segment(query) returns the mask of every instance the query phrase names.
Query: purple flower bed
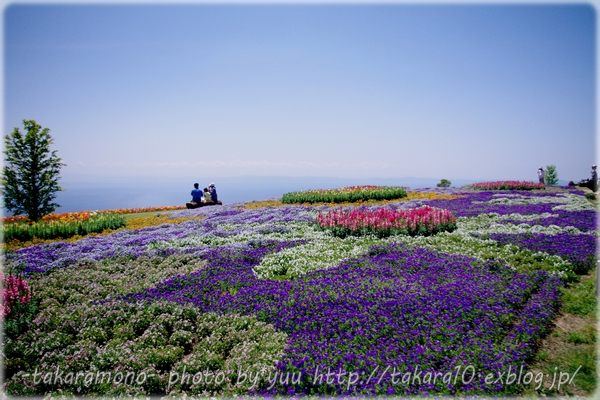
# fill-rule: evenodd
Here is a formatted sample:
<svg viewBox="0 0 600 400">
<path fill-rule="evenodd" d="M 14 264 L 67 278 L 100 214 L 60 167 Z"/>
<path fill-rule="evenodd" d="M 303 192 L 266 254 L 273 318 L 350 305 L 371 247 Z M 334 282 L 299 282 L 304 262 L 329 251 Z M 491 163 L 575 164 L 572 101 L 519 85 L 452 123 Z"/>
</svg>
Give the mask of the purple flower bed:
<svg viewBox="0 0 600 400">
<path fill-rule="evenodd" d="M 170 254 L 199 251 L 203 249 L 184 249 L 173 251 L 156 250 L 149 252 L 145 250 L 145 246 L 150 242 L 162 240 L 170 240 L 204 232 L 209 228 L 204 227 L 202 221 L 188 221 L 181 224 L 150 227 L 139 230 L 124 230 L 111 235 L 103 236 L 88 237 L 74 243 L 57 242 L 25 248 L 7 254 L 7 259 L 12 260 L 21 267 L 25 274 L 46 272 L 55 268 L 62 268 L 73 264 L 83 258 L 98 260 L 117 257 L 128 257 L 135 258 L 146 255 L 150 256 L 157 255 L 165 256 Z"/>
<path fill-rule="evenodd" d="M 288 242 L 268 241 L 264 240 L 259 243 L 251 243 L 245 246 L 232 246 L 213 248 L 204 252 L 203 257 L 207 262 L 207 266 L 201 270 L 186 276 L 175 276 L 158 284 L 155 288 L 148 289 L 142 292 L 125 296 L 121 299 L 134 302 L 143 301 L 151 302 L 162 299 L 183 304 L 191 303 L 205 311 L 213 310 L 221 297 L 227 294 L 235 292 L 241 288 L 256 284 L 260 282 L 254 275 L 252 269 L 268 253 L 301 244 L 307 241 L 299 240 Z"/>
<path fill-rule="evenodd" d="M 503 224 L 511 223 L 517 225 L 523 224 L 545 226 L 556 225 L 554 226 L 563 227 L 572 226 L 584 232 L 596 231 L 597 227 L 597 221 L 596 223 L 597 213 L 593 210 L 570 211 L 560 210 L 551 211 L 551 213 L 557 215 L 546 218 L 541 218 L 530 221 L 504 220 L 498 223 Z"/>
<path fill-rule="evenodd" d="M 537 252 L 544 252 L 550 254 L 559 256 L 572 263 L 574 272 L 578 274 L 584 274 L 593 269 L 596 264 L 596 238 L 590 235 L 581 234 L 577 235 L 564 232 L 556 235 L 551 235 L 539 233 L 510 234 L 498 233 L 489 234 L 489 238 L 496 241 L 501 244 L 513 244 Z"/>
<path fill-rule="evenodd" d="M 456 199 L 435 199 L 428 202 L 427 204 L 433 207 L 448 209 L 454 213 L 457 217 L 464 217 L 475 216 L 487 213 L 497 213 L 501 215 L 516 213 L 523 215 L 532 215 L 546 213 L 553 213 L 552 208 L 563 203 L 521 204 L 496 204 L 474 203 L 477 202 L 486 202 L 496 198 L 494 194 L 503 193 L 496 191 L 484 192 L 462 193 L 466 196 Z M 527 197 L 557 197 L 561 193 L 543 193 L 523 191 L 512 191 L 508 194 L 517 194 Z"/>
<path fill-rule="evenodd" d="M 304 214 L 305 208 L 301 207 L 284 207 L 278 208 L 255 210 L 239 210 L 227 208 L 212 212 L 203 220 L 197 220 L 187 221 L 180 224 L 168 224 L 135 230 L 124 230 L 111 235 L 88 237 L 74 243 L 57 242 L 30 247 L 7 253 L 6 257 L 19 265 L 25 274 L 46 272 L 55 268 L 62 268 L 73 264 L 83 258 L 98 260 L 113 258 L 137 258 L 143 256 L 167 256 L 180 253 L 190 253 L 200 256 L 211 249 L 209 246 L 172 249 L 164 249 L 146 250 L 145 246 L 153 242 L 174 240 L 196 235 L 219 234 L 219 226 L 223 224 L 238 224 L 261 223 L 271 221 L 275 223 L 312 220 L 313 218 Z M 195 210 L 183 210 L 182 213 L 186 212 Z M 228 235 L 221 231 L 220 235 Z"/>
<path fill-rule="evenodd" d="M 510 366 L 521 366 L 531 354 L 533 346 L 557 310 L 559 279 L 542 272 L 520 274 L 497 262 L 481 262 L 469 257 L 439 253 L 423 248 L 410 248 L 397 244 L 375 247 L 365 256 L 347 261 L 332 269 L 313 272 L 293 281 L 263 281 L 255 279 L 251 270 L 265 253 L 261 248 L 236 251 L 221 249 L 207 253 L 209 266 L 191 275 L 172 278 L 151 289 L 125 297 L 130 301 L 155 301 L 161 299 L 197 305 L 201 310 L 253 315 L 290 335 L 290 342 L 278 367 L 279 379 L 274 387 L 261 389 L 255 394 L 268 395 L 316 394 L 325 395 L 355 395 L 396 394 L 403 395 L 496 393 L 509 394 L 517 390 L 516 385 L 492 385 L 485 382 L 486 374 L 501 374 Z M 275 250 L 292 244 L 275 244 Z M 407 376 L 414 377 L 407 382 L 401 380 Z"/>
</svg>

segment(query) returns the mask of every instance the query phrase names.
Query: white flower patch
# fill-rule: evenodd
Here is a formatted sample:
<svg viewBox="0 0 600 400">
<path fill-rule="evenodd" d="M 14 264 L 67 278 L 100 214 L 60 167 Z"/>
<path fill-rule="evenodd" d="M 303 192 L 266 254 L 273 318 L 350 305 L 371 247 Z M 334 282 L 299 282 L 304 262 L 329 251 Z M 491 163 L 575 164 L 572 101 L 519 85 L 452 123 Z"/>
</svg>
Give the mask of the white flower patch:
<svg viewBox="0 0 600 400">
<path fill-rule="evenodd" d="M 388 239 L 380 239 L 368 236 L 360 237 L 349 236 L 343 239 L 329 235 L 325 232 L 314 231 L 309 243 L 280 251 L 266 256 L 259 265 L 254 268 L 254 272 L 259 279 L 272 279 L 284 276 L 289 277 L 296 277 L 312 271 L 331 268 L 336 266 L 346 259 L 358 256 L 367 252 L 372 244 L 381 244 L 391 241 Z"/>
<path fill-rule="evenodd" d="M 529 197 L 521 195 L 511 195 L 510 197 L 505 194 L 502 197 L 498 197 L 488 201 L 473 201 L 474 204 L 539 204 L 558 203 L 562 203 L 566 204 L 573 201 L 572 197 L 577 197 L 582 198 L 582 196 L 570 194 L 561 194 L 557 196 L 551 196 Z"/>
<path fill-rule="evenodd" d="M 552 235 L 560 234 L 564 232 L 572 234 L 587 234 L 574 227 L 561 227 L 554 225 L 544 226 L 538 225 L 518 224 L 508 223 L 506 224 L 492 223 L 488 225 L 481 225 L 476 222 L 472 223 L 469 221 L 463 225 L 459 225 L 456 232 L 463 233 L 476 233 L 480 234 L 503 233 L 510 234 L 533 233 L 540 233 Z"/>
<path fill-rule="evenodd" d="M 566 204 L 553 207 L 552 210 L 578 211 L 589 210 L 595 210 L 594 205 L 584 197 L 579 195 L 569 194 L 569 202 Z"/>
<path fill-rule="evenodd" d="M 496 213 L 489 213 L 471 217 L 459 217 L 457 220 L 457 229 L 455 232 L 465 233 L 476 232 L 481 234 L 500 233 L 516 234 L 523 233 L 541 233 L 553 235 L 565 232 L 572 234 L 590 234 L 597 236 L 597 232 L 583 232 L 575 227 L 569 226 L 565 227 L 561 227 L 554 225 L 547 226 L 523 224 L 515 224 L 511 223 L 501 224 L 501 221 L 509 220 L 520 221 L 534 221 L 541 218 L 554 217 L 558 215 L 547 213 L 528 215 L 523 215 L 516 213 L 505 215 L 500 215 Z M 556 206 L 553 210 L 559 207 L 567 207 L 565 206 Z"/>
<path fill-rule="evenodd" d="M 551 217 L 555 215 L 548 213 L 529 215 L 523 215 L 516 213 L 501 215 L 497 213 L 489 213 L 487 214 L 481 214 L 477 216 L 469 217 L 459 217 L 457 220 L 457 231 L 464 232 L 469 232 L 478 231 L 485 228 L 489 225 L 494 223 L 498 223 L 505 220 L 526 221 L 533 221 L 537 219 Z"/>
<path fill-rule="evenodd" d="M 515 234 L 530 233 L 538 233 L 552 235 L 556 235 L 564 232 L 572 234 L 586 234 L 574 227 L 561 227 L 554 225 L 545 226 L 522 224 L 517 225 L 515 224 L 510 223 L 506 224 L 493 224 L 488 227 L 479 229 L 478 233 L 482 234 L 499 233 Z"/>
<path fill-rule="evenodd" d="M 517 194 L 493 194 L 495 198 L 489 201 L 473 201 L 473 203 L 480 204 L 548 204 L 557 203 L 561 204 L 551 208 L 554 210 L 578 211 L 585 210 L 595 210 L 595 207 L 583 196 L 570 193 L 553 196 L 529 197 Z"/>
</svg>

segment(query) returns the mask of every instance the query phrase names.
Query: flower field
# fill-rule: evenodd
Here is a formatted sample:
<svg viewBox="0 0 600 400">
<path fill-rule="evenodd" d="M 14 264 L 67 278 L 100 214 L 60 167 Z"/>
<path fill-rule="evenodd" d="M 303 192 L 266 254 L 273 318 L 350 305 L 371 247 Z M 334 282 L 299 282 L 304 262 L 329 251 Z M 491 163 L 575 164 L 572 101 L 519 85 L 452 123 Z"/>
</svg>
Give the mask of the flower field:
<svg viewBox="0 0 600 400">
<path fill-rule="evenodd" d="M 245 203 L 176 211 L 162 217 L 178 222 L 128 227 L 109 234 L 52 242 L 6 251 L 3 262 L 6 270 L 19 272 L 27 281 L 28 302 L 36 306 L 27 328 L 4 337 L 5 392 L 14 396 L 58 395 L 113 396 L 125 395 L 274 396 L 302 395 L 351 396 L 391 395 L 474 396 L 517 395 L 536 387 L 544 377 L 530 367 L 541 339 L 548 333 L 561 305 L 561 290 L 596 267 L 596 210 L 580 190 L 563 188 L 559 190 L 471 190 L 449 189 L 413 191 L 398 199 L 372 199 L 366 202 L 292 205 L 277 201 Z M 525 378 L 510 382 L 505 378 L 517 370 Z"/>
<path fill-rule="evenodd" d="M 545 185 L 542 183 L 537 183 L 525 181 L 496 181 L 494 182 L 483 182 L 472 184 L 471 187 L 478 190 L 523 190 L 544 189 Z"/>
<path fill-rule="evenodd" d="M 352 202 L 370 200 L 387 200 L 403 198 L 407 196 L 405 188 L 399 187 L 377 186 L 355 186 L 336 189 L 309 190 L 298 192 L 292 192 L 282 195 L 281 203 L 315 203 L 322 202 L 333 203 Z"/>
<path fill-rule="evenodd" d="M 42 239 L 67 238 L 78 235 L 86 235 L 101 232 L 107 229 L 116 229 L 126 226 L 126 221 L 123 216 L 115 214 L 93 214 L 87 213 L 79 213 L 76 217 L 68 216 L 64 218 L 51 219 L 47 219 L 36 222 L 23 222 L 3 223 L 1 232 L 5 242 L 9 242 L 15 240 L 23 242 L 32 240 L 35 238 Z"/>
<path fill-rule="evenodd" d="M 373 234 L 381 237 L 385 237 L 395 234 L 424 235 L 430 235 L 444 231 L 452 231 L 456 226 L 456 217 L 449 211 L 426 206 L 407 210 L 391 210 L 383 208 L 373 211 L 355 209 L 351 211 L 335 210 L 324 214 L 320 212 L 317 216 L 316 225 L 324 229 L 330 230 L 334 236 L 345 237 L 349 235 L 366 235 Z"/>
<path fill-rule="evenodd" d="M 99 213 L 102 214 L 127 214 L 160 211 L 169 211 L 185 209 L 185 206 L 162 206 L 160 207 L 130 208 L 107 210 L 103 210 L 76 212 L 70 212 L 55 214 L 49 214 L 42 217 L 42 221 L 60 221 L 67 222 L 88 220 L 92 216 Z M 0 220 L 3 224 L 18 222 L 29 222 L 28 216 L 9 216 L 7 217 L 2 217 Z"/>
</svg>

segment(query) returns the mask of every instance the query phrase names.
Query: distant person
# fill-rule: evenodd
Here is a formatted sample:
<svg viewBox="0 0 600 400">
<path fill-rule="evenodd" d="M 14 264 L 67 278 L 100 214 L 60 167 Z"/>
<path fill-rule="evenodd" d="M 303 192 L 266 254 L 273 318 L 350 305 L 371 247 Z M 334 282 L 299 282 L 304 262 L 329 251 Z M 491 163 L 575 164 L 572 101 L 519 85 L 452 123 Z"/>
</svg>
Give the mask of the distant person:
<svg viewBox="0 0 600 400">
<path fill-rule="evenodd" d="M 209 189 L 211 196 L 213 202 L 214 200 L 215 204 L 218 200 L 218 198 L 215 185 L 214 182 L 211 182 L 209 186 Z"/>
<path fill-rule="evenodd" d="M 596 165 L 592 165 L 592 170 L 590 184 L 589 188 L 593 191 L 596 192 L 598 189 L 598 178 L 596 168 L 597 167 Z"/>
<path fill-rule="evenodd" d="M 203 201 L 202 200 L 204 193 L 203 191 L 199 189 L 199 185 L 198 183 L 194 183 L 194 189 L 191 191 L 192 201 L 199 205 L 201 205 Z"/>
<path fill-rule="evenodd" d="M 210 202 L 212 201 L 211 193 L 209 192 L 208 188 L 204 188 L 204 195 L 205 201 Z"/>
<path fill-rule="evenodd" d="M 544 171 L 542 167 L 540 167 L 537 172 L 538 174 L 539 183 L 542 184 L 546 183 L 544 181 Z"/>
</svg>

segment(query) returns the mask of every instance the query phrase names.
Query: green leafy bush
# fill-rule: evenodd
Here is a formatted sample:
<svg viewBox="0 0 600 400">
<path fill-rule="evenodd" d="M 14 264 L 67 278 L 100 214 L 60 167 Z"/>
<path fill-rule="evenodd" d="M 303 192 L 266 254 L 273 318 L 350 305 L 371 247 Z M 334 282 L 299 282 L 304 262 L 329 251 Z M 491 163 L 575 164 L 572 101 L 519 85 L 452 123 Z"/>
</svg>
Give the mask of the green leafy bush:
<svg viewBox="0 0 600 400">
<path fill-rule="evenodd" d="M 548 185 L 557 185 L 558 183 L 558 176 L 555 165 L 548 165 L 546 168 L 546 172 L 544 178 L 545 183 Z"/>
<path fill-rule="evenodd" d="M 19 222 L 4 224 L 2 228 L 3 238 L 5 242 L 9 242 L 14 239 L 21 241 L 27 241 L 31 240 L 35 237 L 39 239 L 50 239 L 61 238 L 65 239 L 77 235 L 87 235 L 91 233 L 98 233 L 108 229 L 117 229 L 126 226 L 126 220 L 124 216 L 115 214 L 99 214 L 86 220 L 70 221 L 46 221 L 42 220 L 38 222 Z"/>
<path fill-rule="evenodd" d="M 452 182 L 446 179 L 441 179 L 441 181 L 435 186 L 440 187 L 450 187 Z"/>
<path fill-rule="evenodd" d="M 401 187 L 375 186 L 356 186 L 352 187 L 347 187 L 339 189 L 315 190 L 311 190 L 296 192 L 292 192 L 284 194 L 281 201 L 286 204 L 297 203 L 316 203 L 320 202 L 329 203 L 355 202 L 373 200 L 389 200 L 403 198 L 407 196 L 406 190 Z"/>
</svg>

